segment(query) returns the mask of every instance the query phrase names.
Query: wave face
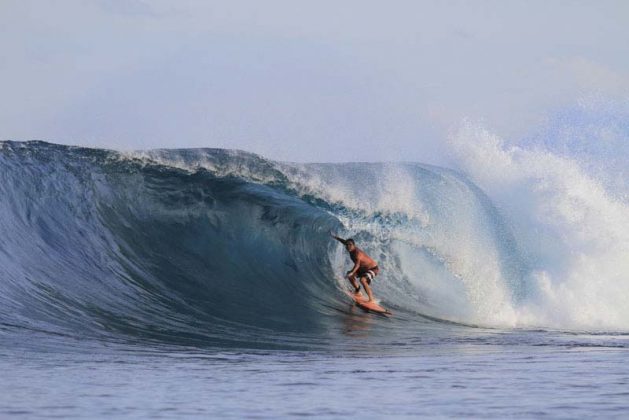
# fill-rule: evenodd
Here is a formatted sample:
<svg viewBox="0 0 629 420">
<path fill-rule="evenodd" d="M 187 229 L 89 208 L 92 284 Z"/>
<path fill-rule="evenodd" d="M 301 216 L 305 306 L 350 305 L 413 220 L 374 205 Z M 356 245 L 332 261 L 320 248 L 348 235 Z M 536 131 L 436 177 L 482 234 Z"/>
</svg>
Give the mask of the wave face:
<svg viewBox="0 0 629 420">
<path fill-rule="evenodd" d="M 421 164 L 289 164 L 270 161 L 249 153 L 215 149 L 158 150 L 132 153 L 70 147 L 38 142 L 2 142 L 0 152 L 0 321 L 5 328 L 38 330 L 58 334 L 178 342 L 245 343 L 262 342 L 279 333 L 283 342 L 321 339 L 347 306 L 342 275 L 350 266 L 345 252 L 329 235 L 330 229 L 354 238 L 383 267 L 374 289 L 384 303 L 410 322 L 423 316 L 465 324 L 499 326 L 543 326 L 573 329 L 629 329 L 629 316 L 618 309 L 583 320 L 570 314 L 575 308 L 543 306 L 555 304 L 539 297 L 545 286 L 539 264 L 554 264 L 555 274 L 570 273 L 563 256 L 525 247 L 539 244 L 527 242 L 526 227 L 515 222 L 466 176 L 452 170 Z M 555 317 L 547 316 L 552 310 L 565 311 Z"/>
</svg>

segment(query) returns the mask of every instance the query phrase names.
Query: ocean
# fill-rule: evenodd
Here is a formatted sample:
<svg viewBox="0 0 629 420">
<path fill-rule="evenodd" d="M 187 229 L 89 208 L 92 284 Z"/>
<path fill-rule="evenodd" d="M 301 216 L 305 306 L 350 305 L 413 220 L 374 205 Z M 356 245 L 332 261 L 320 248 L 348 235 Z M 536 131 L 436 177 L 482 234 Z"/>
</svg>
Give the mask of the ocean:
<svg viewBox="0 0 629 420">
<path fill-rule="evenodd" d="M 474 148 L 460 141 L 457 169 L 410 162 L 354 163 L 295 163 L 274 161 L 243 151 L 216 149 L 168 149 L 127 152 L 57 145 L 40 141 L 0 143 L 0 418 L 23 418 L 324 417 L 572 418 L 587 417 L 626 418 L 629 414 L 629 226 L 624 163 L 607 156 L 609 167 L 622 166 L 616 177 L 606 178 L 582 161 L 542 147 L 505 147 L 496 137 L 470 124 L 458 136 L 479 139 Z M 373 282 L 374 294 L 393 317 L 366 313 L 350 303 L 343 274 L 352 267 L 347 254 L 329 232 L 351 238 L 380 264 L 381 273 Z"/>
</svg>

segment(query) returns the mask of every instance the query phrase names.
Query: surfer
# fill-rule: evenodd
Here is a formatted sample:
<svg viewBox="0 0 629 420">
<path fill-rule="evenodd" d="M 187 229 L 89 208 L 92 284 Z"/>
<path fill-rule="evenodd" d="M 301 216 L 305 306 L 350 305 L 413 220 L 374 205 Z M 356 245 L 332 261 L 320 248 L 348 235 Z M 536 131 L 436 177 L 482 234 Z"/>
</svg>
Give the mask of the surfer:
<svg viewBox="0 0 629 420">
<path fill-rule="evenodd" d="M 354 263 L 352 270 L 348 271 L 346 275 L 354 288 L 355 294 L 360 294 L 360 286 L 356 280 L 357 277 L 367 293 L 369 302 L 374 300 L 372 291 L 370 285 L 373 279 L 378 275 L 379 271 L 377 263 L 363 251 L 357 247 L 356 247 L 354 239 L 343 239 L 330 232 L 333 238 L 341 242 L 349 253 L 350 257 Z"/>
</svg>

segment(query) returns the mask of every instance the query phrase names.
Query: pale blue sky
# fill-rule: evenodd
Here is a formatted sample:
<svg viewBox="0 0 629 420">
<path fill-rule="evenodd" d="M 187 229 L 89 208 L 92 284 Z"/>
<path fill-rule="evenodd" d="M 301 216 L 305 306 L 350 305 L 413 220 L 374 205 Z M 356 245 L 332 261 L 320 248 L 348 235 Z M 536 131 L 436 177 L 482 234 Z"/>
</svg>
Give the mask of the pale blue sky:
<svg viewBox="0 0 629 420">
<path fill-rule="evenodd" d="M 439 164 L 446 135 L 465 118 L 479 119 L 502 136 L 519 136 L 543 122 L 553 111 L 592 96 L 616 99 L 629 98 L 629 1 L 222 1 L 48 1 L 0 0 L 0 138 L 17 140 L 40 139 L 55 142 L 125 149 L 157 147 L 220 147 L 246 149 L 275 159 L 305 161 L 415 160 Z"/>
</svg>

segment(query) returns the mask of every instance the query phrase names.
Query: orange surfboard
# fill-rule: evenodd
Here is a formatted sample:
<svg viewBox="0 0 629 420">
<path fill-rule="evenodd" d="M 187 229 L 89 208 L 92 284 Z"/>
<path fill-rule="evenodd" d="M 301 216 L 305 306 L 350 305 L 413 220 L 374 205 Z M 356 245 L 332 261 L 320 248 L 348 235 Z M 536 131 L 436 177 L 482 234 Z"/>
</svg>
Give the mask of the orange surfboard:
<svg viewBox="0 0 629 420">
<path fill-rule="evenodd" d="M 367 300 L 368 298 L 359 293 L 358 295 L 348 292 L 346 293 L 350 296 L 357 306 L 364 310 L 388 316 L 393 315 L 390 311 L 373 301 L 369 302 Z"/>
</svg>

